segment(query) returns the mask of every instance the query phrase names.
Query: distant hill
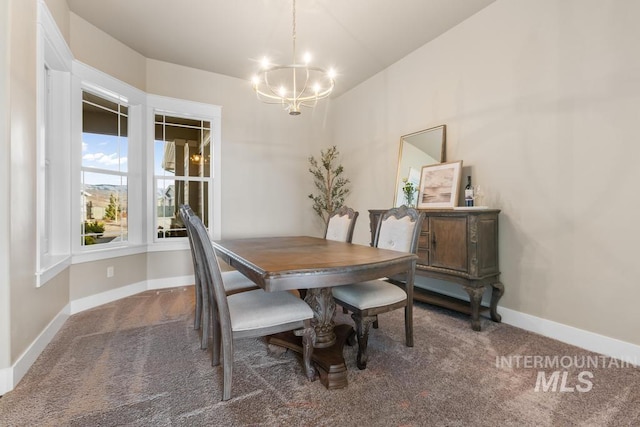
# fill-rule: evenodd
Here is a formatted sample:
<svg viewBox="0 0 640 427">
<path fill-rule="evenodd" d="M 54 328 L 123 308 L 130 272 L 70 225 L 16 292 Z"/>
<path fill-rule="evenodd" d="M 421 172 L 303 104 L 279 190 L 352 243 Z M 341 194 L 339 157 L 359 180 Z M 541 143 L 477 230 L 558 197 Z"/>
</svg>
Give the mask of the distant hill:
<svg viewBox="0 0 640 427">
<path fill-rule="evenodd" d="M 84 185 L 84 199 L 87 205 L 90 201 L 94 210 L 95 208 L 96 217 L 101 217 L 102 213 L 109 203 L 110 197 L 112 194 L 118 198 L 120 206 L 123 211 L 127 211 L 128 201 L 127 186 L 103 184 L 96 185 Z"/>
</svg>

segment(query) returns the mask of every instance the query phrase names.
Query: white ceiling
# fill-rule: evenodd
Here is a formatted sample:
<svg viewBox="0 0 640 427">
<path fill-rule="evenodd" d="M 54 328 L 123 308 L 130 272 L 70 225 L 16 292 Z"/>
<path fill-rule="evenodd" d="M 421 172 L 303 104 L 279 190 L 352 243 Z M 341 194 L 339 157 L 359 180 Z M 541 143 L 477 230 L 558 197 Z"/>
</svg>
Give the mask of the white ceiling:
<svg viewBox="0 0 640 427">
<path fill-rule="evenodd" d="M 249 80 L 258 67 L 258 63 L 266 54 L 274 63 L 287 64 L 292 63 L 292 0 L 66 0 L 71 11 L 146 57 Z M 334 94 L 343 93 L 367 79 L 474 14 L 496 0 L 296 0 L 297 50 L 299 54 L 309 51 L 313 57 L 313 64 L 325 68 L 335 68 L 338 74 Z"/>
</svg>

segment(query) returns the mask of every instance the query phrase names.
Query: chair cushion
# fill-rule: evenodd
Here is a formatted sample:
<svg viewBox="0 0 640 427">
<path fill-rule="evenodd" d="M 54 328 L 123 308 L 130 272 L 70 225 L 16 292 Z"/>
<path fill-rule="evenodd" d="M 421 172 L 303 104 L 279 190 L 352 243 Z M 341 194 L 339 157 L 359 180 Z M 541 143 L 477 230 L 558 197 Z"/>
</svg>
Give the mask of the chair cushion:
<svg viewBox="0 0 640 427">
<path fill-rule="evenodd" d="M 221 273 L 223 280 L 224 287 L 226 292 L 238 291 L 238 290 L 255 288 L 257 285 L 241 273 L 238 271 L 226 271 Z"/>
<path fill-rule="evenodd" d="M 393 304 L 401 301 L 406 300 L 407 296 L 404 290 L 394 285 L 382 280 L 373 280 L 347 285 L 333 287 L 332 291 L 334 298 L 345 303 L 362 310 L 374 307 L 378 307 Z"/>
<path fill-rule="evenodd" d="M 233 331 L 244 331 L 263 328 L 313 318 L 313 312 L 309 305 L 299 298 L 288 292 L 266 292 L 261 289 L 229 295 L 227 298 Z"/>
<path fill-rule="evenodd" d="M 336 215 L 330 218 L 325 237 L 328 240 L 339 241 L 346 242 L 351 219 L 347 215 L 341 216 Z"/>
<path fill-rule="evenodd" d="M 386 219 L 381 225 L 379 233 L 377 247 L 379 248 L 407 252 L 411 252 L 411 244 L 416 223 L 408 216 L 398 219 L 393 216 Z"/>
</svg>

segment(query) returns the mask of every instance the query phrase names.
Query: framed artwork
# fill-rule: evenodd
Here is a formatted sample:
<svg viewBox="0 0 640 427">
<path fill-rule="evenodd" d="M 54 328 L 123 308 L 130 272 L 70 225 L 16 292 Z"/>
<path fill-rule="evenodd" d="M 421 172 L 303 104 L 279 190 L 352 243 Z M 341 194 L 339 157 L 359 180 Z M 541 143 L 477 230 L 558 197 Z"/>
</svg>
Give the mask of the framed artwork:
<svg viewBox="0 0 640 427">
<path fill-rule="evenodd" d="M 457 206 L 458 202 L 458 195 L 462 169 L 462 161 L 461 161 L 422 166 L 417 208 L 421 209 L 436 208 L 452 208 Z"/>
</svg>

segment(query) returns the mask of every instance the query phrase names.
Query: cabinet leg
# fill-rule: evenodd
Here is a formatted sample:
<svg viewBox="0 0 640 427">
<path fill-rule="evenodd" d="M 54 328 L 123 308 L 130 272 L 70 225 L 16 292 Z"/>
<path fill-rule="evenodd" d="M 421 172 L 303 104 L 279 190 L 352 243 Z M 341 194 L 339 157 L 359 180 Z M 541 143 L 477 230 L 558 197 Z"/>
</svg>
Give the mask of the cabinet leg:
<svg viewBox="0 0 640 427">
<path fill-rule="evenodd" d="M 500 282 L 496 282 L 491 284 L 492 288 L 492 291 L 490 307 L 490 315 L 492 320 L 496 322 L 501 322 L 501 315 L 497 313 L 497 306 L 498 302 L 504 293 L 504 285 Z"/>
<path fill-rule="evenodd" d="M 469 294 L 470 298 L 471 318 L 471 323 L 473 331 L 480 331 L 481 329 L 479 316 L 481 300 L 484 293 L 484 287 L 472 287 L 464 286 L 465 291 Z"/>
</svg>

